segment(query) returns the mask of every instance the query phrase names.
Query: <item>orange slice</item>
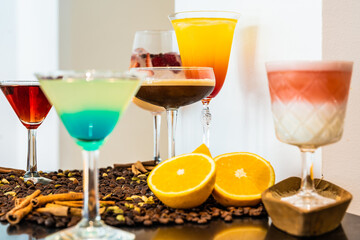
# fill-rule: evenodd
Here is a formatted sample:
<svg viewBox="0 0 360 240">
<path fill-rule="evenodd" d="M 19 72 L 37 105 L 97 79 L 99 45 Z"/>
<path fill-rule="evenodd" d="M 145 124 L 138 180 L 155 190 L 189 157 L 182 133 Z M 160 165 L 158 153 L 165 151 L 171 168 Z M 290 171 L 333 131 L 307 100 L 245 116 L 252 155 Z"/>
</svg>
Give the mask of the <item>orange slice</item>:
<svg viewBox="0 0 360 240">
<path fill-rule="evenodd" d="M 245 152 L 236 152 L 234 153 L 229 153 L 220 155 L 214 158 L 216 166 L 216 182 L 213 194 L 214 198 L 223 206 L 252 206 L 258 204 L 261 199 L 261 193 L 268 188 L 275 184 L 275 174 L 273 169 L 269 162 L 256 154 Z"/>
<path fill-rule="evenodd" d="M 201 153 L 206 155 L 212 158 L 212 156 L 209 149 L 206 145 L 207 144 L 202 143 L 204 144 L 202 144 L 192 152 L 195 153 Z"/>
<path fill-rule="evenodd" d="M 205 202 L 210 195 L 214 187 L 215 181 L 215 163 L 212 158 L 204 154 L 194 153 L 188 153 L 190 154 L 185 154 L 174 157 L 162 162 L 153 169 L 149 175 L 147 181 L 149 187 L 156 196 L 166 205 L 173 208 L 190 208 L 198 206 Z"/>
</svg>

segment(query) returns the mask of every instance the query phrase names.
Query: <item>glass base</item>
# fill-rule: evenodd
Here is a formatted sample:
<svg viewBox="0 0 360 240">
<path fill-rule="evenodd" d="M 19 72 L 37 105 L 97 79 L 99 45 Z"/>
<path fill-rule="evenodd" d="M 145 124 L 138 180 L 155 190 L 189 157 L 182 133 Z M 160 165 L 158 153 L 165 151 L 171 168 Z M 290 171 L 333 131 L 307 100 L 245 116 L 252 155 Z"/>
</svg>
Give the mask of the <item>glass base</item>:
<svg viewBox="0 0 360 240">
<path fill-rule="evenodd" d="M 131 240 L 135 239 L 135 235 L 132 233 L 108 226 L 101 221 L 92 222 L 88 222 L 87 219 L 82 219 L 76 226 L 60 231 L 49 236 L 44 239 L 49 240 L 80 240 L 84 239 L 89 240 L 107 239 L 112 240 Z"/>
<path fill-rule="evenodd" d="M 154 157 L 154 161 L 155 165 L 159 164 L 162 160 L 160 157 Z"/>
<path fill-rule="evenodd" d="M 34 184 L 39 183 L 41 183 L 45 185 L 46 184 L 48 184 L 53 180 L 40 176 L 38 172 L 26 172 L 24 176 L 23 175 L 24 179 L 24 183 L 25 182 L 29 180 L 31 180 Z"/>
<path fill-rule="evenodd" d="M 303 192 L 301 191 L 296 194 L 288 197 L 284 197 L 280 200 L 285 201 L 299 208 L 310 210 L 319 207 L 327 205 L 333 203 L 335 203 L 335 200 L 330 198 L 324 197 L 320 195 L 314 191 L 307 191 Z"/>
</svg>

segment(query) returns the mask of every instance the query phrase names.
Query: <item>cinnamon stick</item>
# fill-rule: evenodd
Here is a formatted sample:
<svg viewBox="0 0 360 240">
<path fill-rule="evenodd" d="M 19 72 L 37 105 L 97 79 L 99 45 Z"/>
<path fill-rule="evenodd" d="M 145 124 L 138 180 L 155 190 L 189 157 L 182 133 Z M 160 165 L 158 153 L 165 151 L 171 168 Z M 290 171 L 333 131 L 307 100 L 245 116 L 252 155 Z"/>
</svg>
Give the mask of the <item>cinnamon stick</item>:
<svg viewBox="0 0 360 240">
<path fill-rule="evenodd" d="M 26 171 L 20 169 L 8 168 L 4 167 L 0 167 L 0 173 L 8 173 L 13 172 L 21 175 L 25 174 Z"/>
<path fill-rule="evenodd" d="M 82 202 L 68 201 L 54 201 L 54 205 L 55 204 L 63 206 L 71 207 L 80 208 L 84 205 L 83 204 Z"/>
<path fill-rule="evenodd" d="M 81 217 L 82 215 L 82 209 L 76 208 L 70 208 L 69 212 L 71 216 L 77 216 Z M 104 213 L 106 209 L 107 208 L 103 207 L 99 209 L 99 213 L 100 215 Z"/>
<path fill-rule="evenodd" d="M 145 168 L 143 164 L 141 163 L 143 162 L 138 161 L 134 164 L 135 166 L 140 172 L 144 173 L 148 172 Z"/>
<path fill-rule="evenodd" d="M 46 204 L 46 206 L 42 208 L 39 208 L 35 210 L 36 212 L 45 213 L 50 213 L 55 216 L 68 216 L 69 208 L 70 207 L 54 204 Z"/>
<path fill-rule="evenodd" d="M 82 209 L 76 208 L 70 208 L 70 212 L 69 210 L 71 216 L 77 216 L 81 217 L 82 215 Z"/>
<path fill-rule="evenodd" d="M 22 202 L 24 201 L 24 198 L 16 198 L 15 201 L 15 206 L 19 206 L 21 203 Z"/>
<path fill-rule="evenodd" d="M 136 165 L 132 165 L 131 168 L 132 171 L 134 175 L 139 175 L 140 173 L 140 171 L 134 166 Z"/>
<path fill-rule="evenodd" d="M 32 194 L 27 196 L 20 204 L 16 206 L 7 213 L 6 218 L 10 224 L 14 225 L 15 224 L 19 223 L 24 216 L 25 216 L 32 210 L 33 206 L 31 203 L 31 201 L 37 197 L 41 192 L 40 190 L 37 190 L 32 193 Z"/>
<path fill-rule="evenodd" d="M 114 164 L 114 168 L 131 168 L 131 166 L 135 163 L 127 163 L 123 164 L 117 163 L 119 164 Z M 143 166 L 155 166 L 156 164 L 157 163 L 153 160 L 148 160 L 150 161 L 143 161 L 141 162 Z"/>
<path fill-rule="evenodd" d="M 47 203 L 53 202 L 56 201 L 79 200 L 83 199 L 83 193 L 70 192 L 70 193 L 55 194 L 53 195 L 41 196 L 34 199 L 33 198 L 31 202 L 33 206 L 34 207 L 41 206 Z"/>
<path fill-rule="evenodd" d="M 54 201 L 54 203 L 59 205 L 71 207 L 83 207 L 83 201 Z M 101 207 L 102 206 L 106 206 L 111 205 L 111 206 L 115 205 L 115 201 L 99 201 Z"/>
</svg>

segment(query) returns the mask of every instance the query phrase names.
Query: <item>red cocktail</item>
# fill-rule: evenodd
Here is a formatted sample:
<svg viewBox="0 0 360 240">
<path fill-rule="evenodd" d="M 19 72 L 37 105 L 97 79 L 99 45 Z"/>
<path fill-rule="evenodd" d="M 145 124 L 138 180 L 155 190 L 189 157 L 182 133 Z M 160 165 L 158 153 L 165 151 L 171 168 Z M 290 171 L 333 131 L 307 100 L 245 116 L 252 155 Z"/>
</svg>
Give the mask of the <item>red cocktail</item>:
<svg viewBox="0 0 360 240">
<path fill-rule="evenodd" d="M 40 87 L 38 81 L 4 81 L 0 83 L 0 87 L 21 122 L 28 130 L 28 150 L 27 171 L 24 176 L 25 181 L 30 180 L 36 182 L 48 183 L 51 180 L 40 176 L 37 170 L 36 145 L 36 130 L 41 124 L 47 115 L 52 106 L 47 99 Z"/>
<path fill-rule="evenodd" d="M 23 125 L 28 129 L 37 129 L 40 125 L 47 115 L 52 106 L 51 105 L 40 88 L 39 86 L 35 86 L 27 85 L 29 86 L 13 85 L 2 85 L 1 89 L 15 112 Z"/>
</svg>

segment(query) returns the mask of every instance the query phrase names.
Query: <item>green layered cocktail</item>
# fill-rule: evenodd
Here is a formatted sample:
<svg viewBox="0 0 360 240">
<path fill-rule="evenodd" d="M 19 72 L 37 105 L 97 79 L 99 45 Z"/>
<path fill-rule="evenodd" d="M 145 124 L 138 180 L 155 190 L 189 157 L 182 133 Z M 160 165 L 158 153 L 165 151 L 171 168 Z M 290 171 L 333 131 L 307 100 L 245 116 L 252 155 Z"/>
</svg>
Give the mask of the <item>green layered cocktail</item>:
<svg viewBox="0 0 360 240">
<path fill-rule="evenodd" d="M 98 179 L 97 159 L 99 151 L 98 150 L 106 138 L 112 131 L 134 95 L 137 91 L 140 84 L 139 78 L 133 75 L 110 72 L 103 72 L 90 71 L 86 72 L 61 72 L 46 74 L 36 74 L 39 80 L 41 87 L 50 101 L 54 106 L 59 116 L 70 135 L 74 138 L 77 144 L 83 149 L 84 163 L 83 179 L 84 191 L 84 197 L 83 218 L 77 226 L 57 233 L 49 237 L 49 239 L 134 239 L 134 235 L 117 229 L 106 226 L 101 220 L 99 212 Z"/>
<path fill-rule="evenodd" d="M 86 81 L 86 79 L 69 79 L 65 80 L 40 80 L 41 86 L 50 100 L 54 105 L 58 114 L 67 130 L 72 137 L 76 139 L 77 144 L 85 150 L 96 150 L 103 144 L 103 140 L 112 132 L 119 118 L 126 109 L 133 95 L 137 89 L 139 84 L 139 80 L 134 80 L 124 79 L 120 80 L 112 79 L 97 79 L 90 81 Z"/>
</svg>

